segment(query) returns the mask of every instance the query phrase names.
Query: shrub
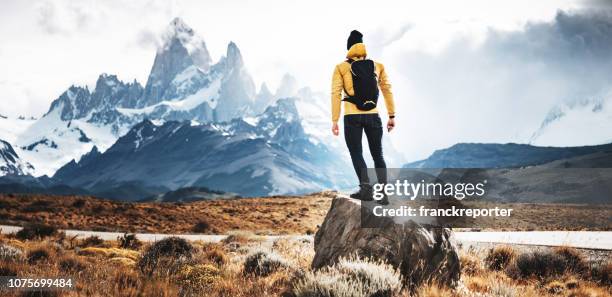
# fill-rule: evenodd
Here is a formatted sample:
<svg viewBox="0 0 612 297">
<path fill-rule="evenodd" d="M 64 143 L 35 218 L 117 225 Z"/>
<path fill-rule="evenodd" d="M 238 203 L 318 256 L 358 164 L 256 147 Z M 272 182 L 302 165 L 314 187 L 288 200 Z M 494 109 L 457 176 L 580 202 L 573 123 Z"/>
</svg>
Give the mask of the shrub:
<svg viewBox="0 0 612 297">
<path fill-rule="evenodd" d="M 32 250 L 27 253 L 27 259 L 28 263 L 33 264 L 43 261 L 48 261 L 51 257 L 51 252 L 48 248 L 44 247 L 40 247 Z"/>
<path fill-rule="evenodd" d="M 203 258 L 207 261 L 213 263 L 218 266 L 222 266 L 228 262 L 228 257 L 223 249 L 219 245 L 213 244 L 207 244 L 203 246 Z"/>
<path fill-rule="evenodd" d="M 16 237 L 21 240 L 25 240 L 42 239 L 56 234 L 57 230 L 55 227 L 47 225 L 41 224 L 30 224 L 25 226 L 20 230 L 16 233 Z"/>
<path fill-rule="evenodd" d="M 532 276 L 536 276 L 540 278 L 563 274 L 567 269 L 567 263 L 563 257 L 555 253 L 535 251 L 537 252 L 520 254 L 516 260 L 516 266 L 518 274 L 518 277 L 527 278 Z"/>
<path fill-rule="evenodd" d="M 97 236 L 93 235 L 84 239 L 80 242 L 79 247 L 108 247 L 109 245 L 104 242 L 104 240 Z"/>
<path fill-rule="evenodd" d="M 18 276 L 17 264 L 16 266 L 15 263 L 9 263 L 2 261 L 0 261 L 0 276 Z"/>
<path fill-rule="evenodd" d="M 75 200 L 72 204 L 72 207 L 77 208 L 81 208 L 85 206 L 86 205 L 86 201 L 83 199 L 79 199 Z"/>
<path fill-rule="evenodd" d="M 516 252 L 512 247 L 503 245 L 504 246 L 497 246 L 491 249 L 485 259 L 485 262 L 489 269 L 494 270 L 501 270 L 505 269 L 516 256 Z"/>
<path fill-rule="evenodd" d="M 194 250 L 193 246 L 184 239 L 177 237 L 169 237 L 162 240 L 158 241 L 148 248 L 140 259 L 138 263 L 140 270 L 147 275 L 151 276 L 155 273 L 161 273 L 164 275 L 172 272 L 176 269 L 178 264 L 192 258 Z M 163 272 L 159 269 L 164 267 Z"/>
<path fill-rule="evenodd" d="M 192 228 L 192 231 L 196 233 L 204 233 L 210 230 L 210 225 L 207 221 L 203 220 L 201 220 L 195 224 Z"/>
<path fill-rule="evenodd" d="M 252 274 L 258 276 L 266 276 L 281 269 L 291 268 L 289 264 L 284 258 L 277 254 L 272 252 L 264 251 L 257 251 L 248 255 L 245 260 L 243 270 L 243 274 Z"/>
<path fill-rule="evenodd" d="M 490 296 L 503 297 L 511 297 L 530 296 L 525 293 L 524 295 L 523 295 L 516 286 L 504 282 L 498 281 L 494 282 L 491 282 L 490 295 Z"/>
<path fill-rule="evenodd" d="M 7 245 L 0 244 L 0 260 L 11 261 L 19 261 L 23 259 L 23 253 L 20 249 Z"/>
<path fill-rule="evenodd" d="M 551 294 L 561 294 L 565 289 L 565 284 L 559 281 L 552 281 L 545 286 L 545 289 Z"/>
<path fill-rule="evenodd" d="M 466 254 L 460 256 L 460 261 L 462 270 L 465 274 L 473 276 L 474 275 L 479 274 L 482 270 L 482 264 L 479 258 L 476 256 L 472 254 Z"/>
<path fill-rule="evenodd" d="M 233 233 L 228 235 L 227 237 L 222 240 L 222 243 L 228 244 L 233 243 L 244 244 L 250 241 L 253 235 L 241 232 L 236 232 L 238 233 Z"/>
<path fill-rule="evenodd" d="M 30 212 L 40 212 L 49 211 L 51 208 L 52 203 L 50 201 L 42 200 L 35 200 L 37 201 L 32 201 L 29 205 L 22 208 L 22 211 L 27 213 Z"/>
<path fill-rule="evenodd" d="M 74 256 L 65 256 L 59 260 L 59 269 L 64 272 L 69 273 L 75 273 L 84 270 L 87 266 L 87 265 L 80 257 Z"/>
<path fill-rule="evenodd" d="M 574 248 L 568 247 L 561 247 L 554 249 L 554 253 L 560 256 L 565 261 L 567 270 L 577 273 L 583 273 L 587 271 L 587 262 L 585 258 L 581 252 Z"/>
<path fill-rule="evenodd" d="M 117 238 L 120 247 L 126 249 L 130 249 L 137 250 L 142 246 L 142 242 L 137 238 L 135 234 L 127 234 L 127 233 Z"/>
<path fill-rule="evenodd" d="M 316 296 L 325 297 L 342 297 L 346 296 L 357 297 L 389 297 L 398 295 L 402 287 L 401 275 L 390 265 L 380 262 L 367 259 L 362 260 L 358 259 L 341 259 L 335 266 L 324 268 L 314 272 L 310 271 L 306 272 L 293 286 L 293 294 L 297 297 L 312 297 Z"/>
<path fill-rule="evenodd" d="M 186 265 L 182 266 L 178 273 L 178 282 L 183 286 L 187 287 L 187 289 L 192 289 L 199 290 L 209 288 L 213 283 L 219 279 L 221 275 L 220 270 L 216 267 L 212 265 L 208 264 L 200 264 L 196 265 Z"/>
<path fill-rule="evenodd" d="M 602 285 L 608 286 L 612 285 L 612 262 L 609 261 L 605 263 L 600 263 L 594 264 L 592 268 L 591 269 L 591 278 L 595 281 L 599 282 Z"/>
<path fill-rule="evenodd" d="M 140 282 L 140 278 L 138 274 L 134 271 L 130 269 L 117 269 L 113 276 L 113 284 L 118 291 L 124 291 L 132 289 L 138 288 Z"/>
</svg>

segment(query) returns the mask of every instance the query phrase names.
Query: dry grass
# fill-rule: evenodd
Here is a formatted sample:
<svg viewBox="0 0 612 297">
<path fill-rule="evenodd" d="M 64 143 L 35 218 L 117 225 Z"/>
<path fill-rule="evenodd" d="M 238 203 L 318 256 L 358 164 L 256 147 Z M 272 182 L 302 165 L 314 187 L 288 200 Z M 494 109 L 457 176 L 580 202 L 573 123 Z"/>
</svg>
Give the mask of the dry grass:
<svg viewBox="0 0 612 297">
<path fill-rule="evenodd" d="M 121 241 L 105 241 L 102 245 L 108 247 L 91 247 L 81 248 L 56 235 L 42 239 L 20 241 L 5 235 L 0 235 L 0 247 L 5 247 L 9 255 L 0 259 L 0 275 L 13 275 L 23 277 L 46 277 L 73 276 L 78 288 L 60 296 L 225 296 L 229 297 L 268 296 L 296 297 L 300 296 L 328 296 L 320 293 L 307 293 L 314 291 L 337 290 L 331 296 L 469 297 L 476 296 L 543 297 L 596 297 L 611 296 L 612 290 L 609 282 L 610 262 L 590 263 L 583 255 L 582 251 L 564 247 L 536 253 L 513 249 L 514 256 L 505 269 L 497 270 L 490 269 L 485 259 L 492 253 L 507 254 L 509 247 L 500 246 L 492 251 L 479 251 L 471 250 L 461 253 L 462 279 L 458 288 L 452 289 L 428 285 L 419 286 L 413 294 L 398 286 L 400 277 L 391 268 L 375 261 L 346 260 L 331 268 L 312 272 L 310 265 L 314 254 L 313 243 L 307 240 L 282 238 L 274 242 L 255 240 L 258 236 L 237 236 L 236 240 L 218 243 L 186 242 L 175 240 L 146 244 L 137 249 L 120 248 Z M 549 254 L 564 260 L 567 265 L 563 272 L 542 277 L 532 274 L 513 274 L 518 259 L 525 255 L 542 255 Z M 138 264 L 148 257 L 152 260 L 146 263 L 156 262 L 153 273 L 144 272 Z M 232 246 L 240 241 L 241 249 L 235 252 Z M 254 256 L 261 249 L 266 251 L 265 256 Z M 12 291 L 7 297 L 24 296 Z M 586 267 L 583 269 L 570 269 L 570 262 L 572 267 Z M 158 256 L 153 262 L 152 255 Z"/>
<path fill-rule="evenodd" d="M 488 268 L 492 270 L 502 270 L 506 268 L 516 256 L 516 252 L 511 246 L 505 245 L 501 245 L 493 248 L 489 251 L 489 253 L 485 259 L 485 262 Z"/>
<path fill-rule="evenodd" d="M 138 203 L 122 202 L 92 197 L 29 195 L 10 195 L 0 194 L 0 202 L 7 206 L 0 209 L 0 224 L 13 225 L 23 225 L 31 223 L 42 223 L 62 229 L 73 229 L 138 233 L 191 233 L 224 234 L 232 230 L 243 230 L 258 234 L 301 234 L 312 233 L 322 221 L 331 204 L 334 194 L 330 192 L 323 192 L 299 197 L 289 196 L 254 198 L 245 198 L 184 203 Z"/>
<path fill-rule="evenodd" d="M 33 223 L 44 223 L 62 229 L 73 229 L 141 233 L 188 233 L 225 234 L 232 230 L 243 230 L 262 235 L 279 234 L 314 234 L 323 221 L 335 192 L 322 192 L 301 196 L 283 196 L 205 201 L 185 203 L 140 203 L 122 202 L 91 197 L 31 195 L 22 194 L 0 195 L 0 202 L 4 207 L 0 208 L 0 224 L 15 225 L 23 225 Z M 612 206 L 605 205 L 508 203 L 503 206 L 514 209 L 512 217 L 499 218 L 485 224 L 489 227 L 483 230 L 527 231 L 538 230 L 591 230 L 612 231 Z M 463 202 L 472 208 L 496 206 L 486 202 Z"/>
</svg>

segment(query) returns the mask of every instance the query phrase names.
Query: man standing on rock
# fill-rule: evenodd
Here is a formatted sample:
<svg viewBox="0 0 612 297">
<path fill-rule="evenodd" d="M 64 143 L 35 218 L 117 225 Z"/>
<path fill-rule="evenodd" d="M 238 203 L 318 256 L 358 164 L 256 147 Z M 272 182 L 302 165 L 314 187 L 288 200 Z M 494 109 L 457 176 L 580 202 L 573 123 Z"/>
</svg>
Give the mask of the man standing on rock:
<svg viewBox="0 0 612 297">
<path fill-rule="evenodd" d="M 387 124 L 388 133 L 395 127 L 394 119 L 395 115 L 393 96 L 387 74 L 383 65 L 366 58 L 367 54 L 363 39 L 363 34 L 353 29 L 348 39 L 346 60 L 336 66 L 333 72 L 331 98 L 332 120 L 332 132 L 335 136 L 339 135 L 338 122 L 341 110 L 341 101 L 344 101 L 344 136 L 360 186 L 359 191 L 350 195 L 353 198 L 365 201 L 372 200 L 372 190 L 367 173 L 367 167 L 362 152 L 362 136 L 365 132 L 371 154 L 373 158 L 379 183 L 386 183 L 386 164 L 383 157 L 382 144 L 383 129 L 381 119 L 376 108 L 379 92 L 378 87 L 382 91 L 389 117 Z M 388 204 L 386 195 L 379 203 Z M 343 91 L 345 95 L 342 99 Z"/>
</svg>

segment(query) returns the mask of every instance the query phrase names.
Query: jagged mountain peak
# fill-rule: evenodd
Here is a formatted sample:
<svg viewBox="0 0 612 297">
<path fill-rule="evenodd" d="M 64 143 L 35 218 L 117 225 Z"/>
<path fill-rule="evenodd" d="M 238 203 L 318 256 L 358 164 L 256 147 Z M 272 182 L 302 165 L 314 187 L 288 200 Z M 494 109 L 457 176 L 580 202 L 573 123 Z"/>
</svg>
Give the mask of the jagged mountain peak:
<svg viewBox="0 0 612 297">
<path fill-rule="evenodd" d="M 226 56 L 226 62 L 228 67 L 239 68 L 244 66 L 244 64 L 242 56 L 240 51 L 237 45 L 232 41 L 230 41 L 227 47 Z"/>
<path fill-rule="evenodd" d="M 280 98 L 295 96 L 297 91 L 298 85 L 297 81 L 295 77 L 288 73 L 285 73 L 282 78 L 279 86 L 276 91 L 275 96 L 275 97 Z"/>
<path fill-rule="evenodd" d="M 259 90 L 259 94 L 269 95 L 273 95 L 272 94 L 268 86 L 265 82 L 263 82 L 260 87 Z"/>
<path fill-rule="evenodd" d="M 34 167 L 30 164 L 20 159 L 10 143 L 0 139 L 0 176 L 9 175 L 24 175 L 33 173 Z"/>
<path fill-rule="evenodd" d="M 166 29 L 163 39 L 162 46 L 158 49 L 158 53 L 178 49 L 173 49 L 173 46 L 177 46 L 179 44 L 184 48 L 191 59 L 194 65 L 205 70 L 208 70 L 212 61 L 205 42 L 203 38 L 199 35 L 179 17 L 175 17 L 170 23 Z"/>
</svg>

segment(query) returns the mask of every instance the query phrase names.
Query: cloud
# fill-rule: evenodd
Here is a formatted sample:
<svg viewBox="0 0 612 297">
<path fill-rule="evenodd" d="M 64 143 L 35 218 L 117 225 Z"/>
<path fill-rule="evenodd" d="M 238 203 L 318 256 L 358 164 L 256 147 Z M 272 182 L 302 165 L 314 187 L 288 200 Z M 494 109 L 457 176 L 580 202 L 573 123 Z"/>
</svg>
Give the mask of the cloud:
<svg viewBox="0 0 612 297">
<path fill-rule="evenodd" d="M 138 32 L 135 40 L 137 45 L 145 49 L 157 49 L 161 42 L 160 35 L 160 34 L 153 31 L 153 30 L 146 28 L 144 28 Z"/>
<path fill-rule="evenodd" d="M 476 44 L 471 36 L 457 36 L 439 52 L 433 53 L 406 46 L 413 32 L 409 32 L 386 48 L 387 69 L 391 72 L 397 98 L 399 127 L 398 133 L 411 136 L 396 139 L 396 146 L 401 147 L 409 159 L 426 157 L 434 150 L 449 146 L 458 142 L 528 142 L 550 110 L 556 106 L 590 97 L 612 87 L 612 78 L 609 74 L 612 67 L 612 14 L 608 11 L 581 10 L 568 12 L 560 11 L 551 22 L 533 22 L 526 24 L 522 30 L 508 31 L 489 29 L 483 41 Z M 567 134 L 563 137 L 579 139 L 579 135 Z"/>
<path fill-rule="evenodd" d="M 38 3 L 36 10 L 37 14 L 37 25 L 45 32 L 49 34 L 59 34 L 68 35 L 77 32 L 85 31 L 95 26 L 101 26 L 104 19 L 104 11 L 103 6 L 97 5 L 93 2 L 87 1 L 64 1 L 66 0 L 54 1 L 46 0 Z"/>
</svg>

